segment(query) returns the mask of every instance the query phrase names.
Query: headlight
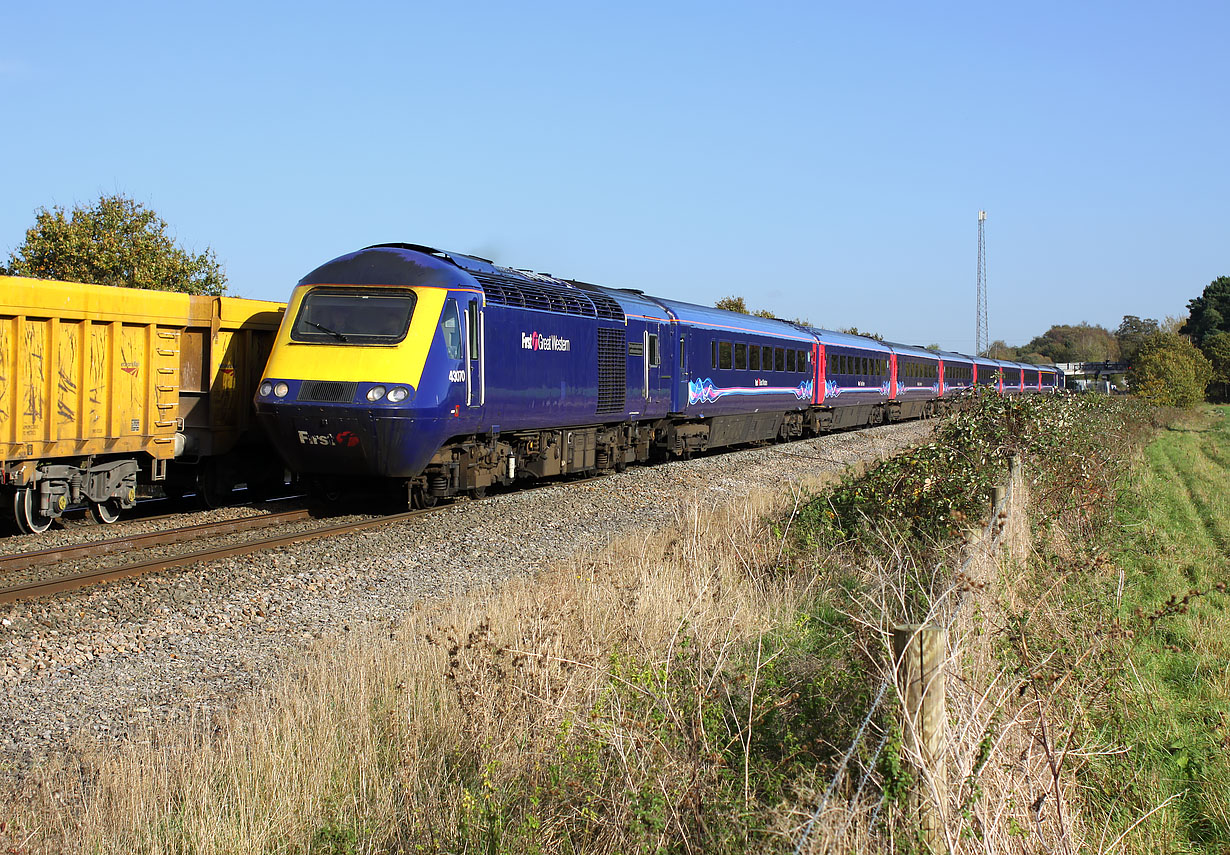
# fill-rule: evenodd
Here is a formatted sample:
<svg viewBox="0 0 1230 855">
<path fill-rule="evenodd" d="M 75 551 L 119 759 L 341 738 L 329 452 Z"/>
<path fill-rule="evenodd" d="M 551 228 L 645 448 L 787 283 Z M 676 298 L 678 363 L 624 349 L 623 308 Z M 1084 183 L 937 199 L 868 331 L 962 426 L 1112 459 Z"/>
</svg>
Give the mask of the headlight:
<svg viewBox="0 0 1230 855">
<path fill-rule="evenodd" d="M 387 398 L 392 403 L 399 403 L 407 398 L 409 392 L 407 388 L 398 386 L 388 392 Z"/>
<path fill-rule="evenodd" d="M 369 402 L 375 402 L 381 399 L 385 395 L 386 389 L 383 385 L 377 385 L 368 390 L 366 397 Z"/>
<path fill-rule="evenodd" d="M 263 397 L 267 397 L 273 392 L 273 384 L 267 380 L 261 383 L 259 389 L 259 395 Z"/>
<path fill-rule="evenodd" d="M 283 398 L 288 394 L 289 388 L 285 382 L 278 382 L 273 388 L 273 394 L 279 398 Z"/>
</svg>

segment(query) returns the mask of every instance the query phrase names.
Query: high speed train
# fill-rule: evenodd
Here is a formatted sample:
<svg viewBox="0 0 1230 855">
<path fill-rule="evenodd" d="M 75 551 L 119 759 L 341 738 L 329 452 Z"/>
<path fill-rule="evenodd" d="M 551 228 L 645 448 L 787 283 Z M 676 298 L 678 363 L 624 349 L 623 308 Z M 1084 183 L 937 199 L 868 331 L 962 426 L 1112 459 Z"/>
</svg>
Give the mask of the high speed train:
<svg viewBox="0 0 1230 855">
<path fill-rule="evenodd" d="M 257 417 L 292 472 L 323 485 L 365 478 L 404 487 L 408 501 L 416 506 L 525 479 L 588 472 L 752 442 L 795 438 L 934 414 L 984 384 L 1004 394 L 1041 393 L 1063 386 L 1057 369 L 946 353 L 681 302 L 677 300 L 502 267 L 477 257 L 411 244 L 380 244 L 343 255 L 306 274 L 292 293 L 255 398 Z"/>
</svg>

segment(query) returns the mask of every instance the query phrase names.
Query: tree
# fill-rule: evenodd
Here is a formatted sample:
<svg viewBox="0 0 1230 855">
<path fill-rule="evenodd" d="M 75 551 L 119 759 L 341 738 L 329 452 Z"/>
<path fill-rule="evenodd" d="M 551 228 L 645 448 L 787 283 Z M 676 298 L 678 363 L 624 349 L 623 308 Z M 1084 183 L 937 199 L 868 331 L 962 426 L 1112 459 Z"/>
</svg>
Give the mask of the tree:
<svg viewBox="0 0 1230 855">
<path fill-rule="evenodd" d="M 842 333 L 869 338 L 879 341 L 885 340 L 881 334 L 861 331 L 856 327 L 852 326 L 852 327 L 837 330 Z"/>
<path fill-rule="evenodd" d="M 1142 345 L 1149 337 L 1161 331 L 1157 319 L 1142 319 L 1133 315 L 1126 315 L 1114 334 L 1120 349 L 1120 357 L 1123 361 L 1131 363 Z"/>
<path fill-rule="evenodd" d="M 1222 400 L 1230 400 L 1230 333 L 1224 332 L 1217 332 L 1205 337 L 1201 350 L 1212 366 L 1214 374 L 1213 381 L 1222 385 Z"/>
<path fill-rule="evenodd" d="M 723 310 L 747 314 L 749 313 L 744 298 L 731 295 L 717 300 L 714 304 L 716 308 Z"/>
<path fill-rule="evenodd" d="M 715 302 L 715 308 L 754 316 L 763 318 L 774 319 L 777 317 L 772 311 L 765 309 L 761 309 L 754 311 L 750 311 L 747 307 L 745 299 L 741 297 L 732 295 L 721 299 Z M 805 321 L 795 321 L 797 322 L 806 323 Z"/>
<path fill-rule="evenodd" d="M 1206 336 L 1219 332 L 1230 332 L 1230 276 L 1221 276 L 1211 282 L 1204 290 L 1201 296 L 1190 300 L 1188 304 L 1189 317 L 1180 332 L 1189 336 L 1197 346 L 1201 346 Z"/>
<path fill-rule="evenodd" d="M 1182 407 L 1193 406 L 1203 400 L 1207 386 L 1213 378 L 1213 366 L 1187 337 L 1176 334 L 1159 332 L 1145 340 L 1138 352 L 1129 376 L 1129 382 L 1138 395 L 1155 404 Z"/>
<path fill-rule="evenodd" d="M 1119 345 L 1114 335 L 1103 327 L 1082 322 L 1078 325 L 1055 325 L 1042 335 L 1035 338 L 1021 348 L 1019 352 L 1040 354 L 1047 361 L 1056 363 L 1117 361 L 1121 355 Z"/>
<path fill-rule="evenodd" d="M 212 250 L 194 255 L 177 246 L 167 233 L 168 224 L 154 212 L 140 203 L 117 194 L 110 196 L 102 195 L 93 206 L 76 205 L 69 214 L 60 206 L 38 209 L 35 225 L 26 231 L 25 242 L 10 255 L 8 267 L 14 275 L 158 290 L 215 295 L 224 293 L 226 277 Z"/>
<path fill-rule="evenodd" d="M 1008 345 L 1002 340 L 995 340 L 989 344 L 983 352 L 977 355 L 993 359 L 998 359 L 1008 361 L 1015 361 L 1018 356 L 1019 349 Z"/>
</svg>

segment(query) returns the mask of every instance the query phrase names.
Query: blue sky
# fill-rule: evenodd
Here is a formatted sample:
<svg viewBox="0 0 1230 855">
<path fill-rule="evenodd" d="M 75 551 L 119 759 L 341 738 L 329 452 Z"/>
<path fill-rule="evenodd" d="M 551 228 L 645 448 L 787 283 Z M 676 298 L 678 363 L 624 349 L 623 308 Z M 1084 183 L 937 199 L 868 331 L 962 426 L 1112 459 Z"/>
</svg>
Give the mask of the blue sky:
<svg viewBox="0 0 1230 855">
<path fill-rule="evenodd" d="M 0 100 L 6 127 L 0 134 L 0 254 L 18 246 L 37 209 L 122 192 L 158 210 L 187 248 L 215 250 L 237 295 L 283 300 L 297 279 L 329 258 L 375 242 L 406 241 L 477 254 L 505 264 L 708 304 L 728 294 L 744 295 L 750 306 L 830 327 L 858 326 L 898 340 L 971 350 L 974 336 L 978 209 L 986 209 L 990 334 L 1019 345 L 1056 323 L 1093 322 L 1115 328 L 1123 315 L 1177 316 L 1213 277 L 1230 274 L 1230 75 L 1224 62 L 1230 3 L 841 4 L 811 3 L 239 3 L 183 4 L 67 2 L 0 6 Z"/>
</svg>

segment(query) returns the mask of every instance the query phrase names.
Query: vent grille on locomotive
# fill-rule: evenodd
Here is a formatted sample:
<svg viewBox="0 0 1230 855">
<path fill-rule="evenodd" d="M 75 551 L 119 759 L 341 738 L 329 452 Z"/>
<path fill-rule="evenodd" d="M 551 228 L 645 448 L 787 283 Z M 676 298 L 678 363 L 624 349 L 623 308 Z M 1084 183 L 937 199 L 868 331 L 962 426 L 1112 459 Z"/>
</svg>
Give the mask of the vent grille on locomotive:
<svg viewBox="0 0 1230 855">
<path fill-rule="evenodd" d="M 597 334 L 598 376 L 598 402 L 596 412 L 600 414 L 622 412 L 625 406 L 626 388 L 626 380 L 625 333 L 623 329 L 610 329 L 598 328 Z"/>
<path fill-rule="evenodd" d="M 322 380 L 309 380 L 302 383 L 296 400 L 301 401 L 323 403 L 345 403 L 353 400 L 357 383 L 351 382 L 346 382 Z"/>
<path fill-rule="evenodd" d="M 592 318 L 597 317 L 624 322 L 626 317 L 617 302 L 608 296 L 600 293 L 589 293 L 547 281 L 523 281 L 477 273 L 471 273 L 483 287 L 489 303 L 514 307 L 554 312 Z"/>
</svg>

